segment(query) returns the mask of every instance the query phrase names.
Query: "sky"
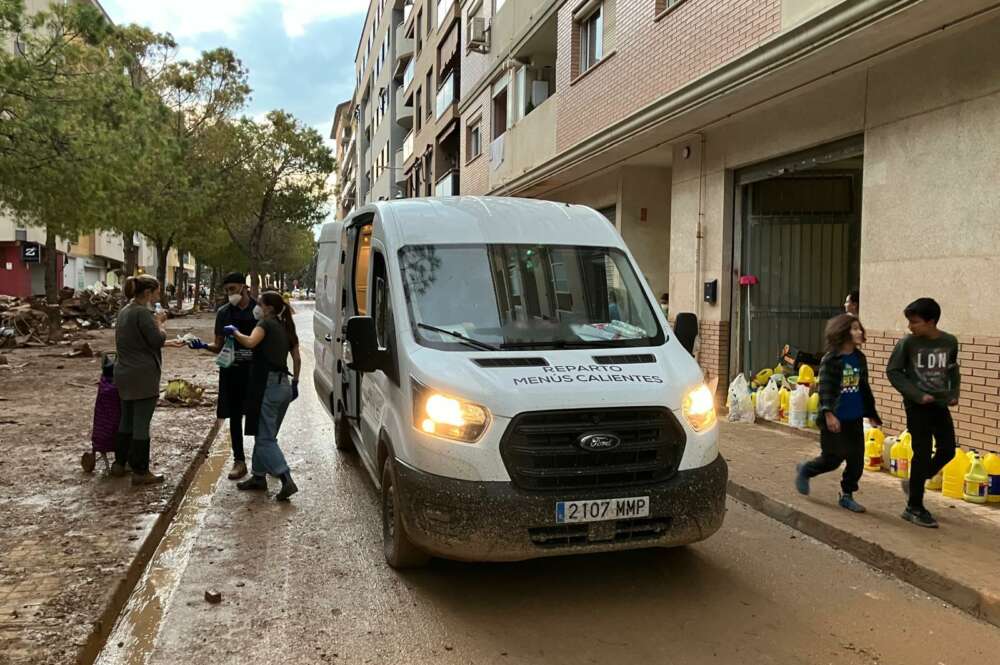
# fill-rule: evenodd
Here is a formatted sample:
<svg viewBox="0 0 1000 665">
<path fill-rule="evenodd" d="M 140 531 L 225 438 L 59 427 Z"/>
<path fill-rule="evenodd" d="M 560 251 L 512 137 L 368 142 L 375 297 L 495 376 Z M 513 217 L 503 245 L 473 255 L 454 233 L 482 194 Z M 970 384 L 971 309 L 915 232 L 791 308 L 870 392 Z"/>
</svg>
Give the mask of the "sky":
<svg viewBox="0 0 1000 665">
<path fill-rule="evenodd" d="M 259 118 L 272 109 L 284 109 L 328 137 L 335 107 L 352 96 L 355 80 L 354 59 L 369 0 L 101 0 L 102 5 L 116 24 L 138 23 L 159 32 L 170 32 L 178 43 L 180 59 L 196 59 L 202 51 L 224 46 L 233 50 L 249 70 L 249 84 L 254 89 L 245 114 Z"/>
</svg>

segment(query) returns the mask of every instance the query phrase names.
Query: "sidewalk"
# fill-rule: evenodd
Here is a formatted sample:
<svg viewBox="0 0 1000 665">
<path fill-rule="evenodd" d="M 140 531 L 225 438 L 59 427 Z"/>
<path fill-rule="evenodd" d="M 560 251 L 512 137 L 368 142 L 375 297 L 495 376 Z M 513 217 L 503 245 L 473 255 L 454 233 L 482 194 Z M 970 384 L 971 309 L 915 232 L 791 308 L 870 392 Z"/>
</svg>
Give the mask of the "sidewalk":
<svg viewBox="0 0 1000 665">
<path fill-rule="evenodd" d="M 190 408 L 160 406 L 154 414 L 152 456 L 153 468 L 166 474 L 166 483 L 146 488 L 131 488 L 128 478 L 107 478 L 100 460 L 94 473 L 85 473 L 80 467 L 80 454 L 90 448 L 89 437 L 100 369 L 99 352 L 114 349 L 114 330 L 98 330 L 85 335 L 96 356 L 65 358 L 66 346 L 5 350 L 9 364 L 0 368 L 0 454 L 5 464 L 0 479 L 0 618 L 0 663 L 46 665 L 90 661 L 121 609 L 214 436 L 216 368 L 210 355 L 185 349 L 165 349 L 162 382 L 180 377 L 206 387 L 210 397 L 206 405 Z M 170 337 L 189 331 L 204 337 L 211 336 L 212 314 L 172 319 L 166 324 Z"/>
<path fill-rule="evenodd" d="M 884 472 L 864 472 L 856 498 L 869 512 L 858 516 L 837 506 L 840 472 L 834 472 L 812 479 L 810 497 L 800 496 L 793 487 L 796 463 L 818 454 L 818 437 L 775 425 L 748 425 L 723 422 L 720 431 L 720 449 L 730 465 L 730 496 L 808 535 L 851 554 L 886 573 L 891 574 L 990 623 L 1000 626 L 1000 577 L 997 573 L 997 563 L 1000 558 L 1000 505 L 979 506 L 943 497 L 939 492 L 927 491 L 925 503 L 941 524 L 939 530 L 924 529 L 903 521 L 900 516 L 906 502 L 897 479 Z"/>
</svg>

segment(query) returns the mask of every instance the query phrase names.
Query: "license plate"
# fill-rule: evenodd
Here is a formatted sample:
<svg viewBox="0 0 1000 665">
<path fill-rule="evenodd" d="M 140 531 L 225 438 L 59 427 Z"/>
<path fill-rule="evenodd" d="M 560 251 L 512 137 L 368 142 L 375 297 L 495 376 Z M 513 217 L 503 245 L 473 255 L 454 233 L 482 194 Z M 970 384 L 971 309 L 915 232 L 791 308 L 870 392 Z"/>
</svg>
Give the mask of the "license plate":
<svg viewBox="0 0 1000 665">
<path fill-rule="evenodd" d="M 562 501 L 556 503 L 556 523 L 566 523 L 594 522 L 627 518 L 648 517 L 650 505 L 649 497 L 623 498 L 575 501 Z"/>
</svg>

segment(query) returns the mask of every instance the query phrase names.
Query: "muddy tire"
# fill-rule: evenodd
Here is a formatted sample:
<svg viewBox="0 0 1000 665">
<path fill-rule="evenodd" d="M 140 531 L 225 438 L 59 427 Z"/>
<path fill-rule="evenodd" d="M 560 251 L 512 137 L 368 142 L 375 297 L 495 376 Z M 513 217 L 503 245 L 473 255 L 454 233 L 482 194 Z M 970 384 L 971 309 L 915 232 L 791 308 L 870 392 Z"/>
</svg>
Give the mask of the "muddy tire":
<svg viewBox="0 0 1000 665">
<path fill-rule="evenodd" d="M 382 472 L 381 492 L 382 504 L 383 541 L 384 556 L 389 566 L 395 569 L 416 568 L 427 564 L 430 557 L 411 542 L 405 532 L 398 498 L 392 456 L 385 461 Z"/>
<path fill-rule="evenodd" d="M 349 423 L 346 417 L 342 416 L 335 418 L 335 438 L 334 443 L 337 450 L 345 452 L 355 451 L 355 447 L 351 435 Z"/>
</svg>

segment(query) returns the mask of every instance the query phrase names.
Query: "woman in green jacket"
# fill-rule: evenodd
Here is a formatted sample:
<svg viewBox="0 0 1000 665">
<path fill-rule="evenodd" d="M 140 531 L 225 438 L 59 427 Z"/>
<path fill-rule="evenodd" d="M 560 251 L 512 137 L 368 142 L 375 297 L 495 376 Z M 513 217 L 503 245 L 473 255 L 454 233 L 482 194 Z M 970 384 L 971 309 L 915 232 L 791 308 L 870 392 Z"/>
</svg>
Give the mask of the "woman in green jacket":
<svg viewBox="0 0 1000 665">
<path fill-rule="evenodd" d="M 123 476 L 127 473 L 126 465 L 132 468 L 132 485 L 145 485 L 163 482 L 164 476 L 150 473 L 150 423 L 159 396 L 162 361 L 161 350 L 164 346 L 179 346 L 176 342 L 168 343 L 165 328 L 166 312 L 154 312 L 154 306 L 160 299 L 160 284 L 153 276 L 143 275 L 127 279 L 123 291 L 130 301 L 118 314 L 115 333 L 117 357 L 114 373 L 114 379 L 122 404 L 121 415 L 116 442 L 115 461 L 111 470 L 112 475 Z"/>
</svg>

